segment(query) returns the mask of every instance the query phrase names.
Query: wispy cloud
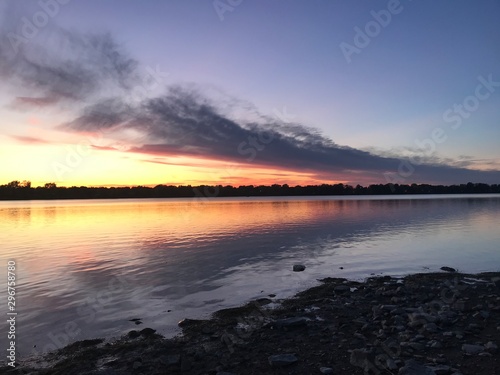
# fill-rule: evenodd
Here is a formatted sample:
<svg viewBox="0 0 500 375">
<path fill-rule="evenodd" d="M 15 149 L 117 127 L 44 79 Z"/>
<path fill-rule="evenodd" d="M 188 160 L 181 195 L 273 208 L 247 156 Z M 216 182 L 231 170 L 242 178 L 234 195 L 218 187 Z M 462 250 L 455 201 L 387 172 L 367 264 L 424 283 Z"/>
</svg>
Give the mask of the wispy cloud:
<svg viewBox="0 0 500 375">
<path fill-rule="evenodd" d="M 16 135 L 10 136 L 10 137 L 22 143 L 29 144 L 49 144 L 50 142 L 46 140 L 39 138 L 32 137 L 26 136 L 14 136 Z"/>
</svg>

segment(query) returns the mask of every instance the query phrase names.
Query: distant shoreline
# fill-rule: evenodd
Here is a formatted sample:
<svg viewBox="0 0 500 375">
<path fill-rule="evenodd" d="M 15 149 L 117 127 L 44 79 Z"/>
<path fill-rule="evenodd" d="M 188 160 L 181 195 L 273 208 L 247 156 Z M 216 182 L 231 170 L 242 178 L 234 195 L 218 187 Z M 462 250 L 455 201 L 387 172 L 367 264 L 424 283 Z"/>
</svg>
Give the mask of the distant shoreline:
<svg viewBox="0 0 500 375">
<path fill-rule="evenodd" d="M 449 186 L 421 184 L 402 185 L 396 184 L 385 184 L 371 185 L 364 187 L 359 185 L 355 187 L 343 184 L 330 184 L 299 186 L 279 185 L 256 186 L 252 185 L 234 187 L 229 185 L 224 186 L 220 185 L 177 186 L 167 185 L 158 185 L 154 187 L 139 186 L 131 187 L 58 187 L 53 183 L 49 183 L 42 187 L 32 187 L 29 181 L 13 181 L 5 185 L 0 185 L 0 201 L 25 200 L 43 200 L 100 199 L 133 199 L 156 198 L 193 198 L 199 200 L 205 200 L 218 197 L 262 197 L 337 196 L 418 195 L 492 194 L 500 194 L 500 184 L 491 185 L 479 183 L 471 183 Z"/>
</svg>

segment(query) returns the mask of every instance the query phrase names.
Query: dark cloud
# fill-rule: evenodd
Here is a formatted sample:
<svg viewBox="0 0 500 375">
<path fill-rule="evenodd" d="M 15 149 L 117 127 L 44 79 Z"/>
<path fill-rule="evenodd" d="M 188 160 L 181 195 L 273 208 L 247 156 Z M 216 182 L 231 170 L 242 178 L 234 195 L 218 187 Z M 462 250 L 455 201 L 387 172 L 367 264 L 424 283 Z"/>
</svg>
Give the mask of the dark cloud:
<svg viewBox="0 0 500 375">
<path fill-rule="evenodd" d="M 129 90 L 137 84 L 139 77 L 137 70 L 137 61 L 129 56 L 110 34 L 83 34 L 66 30 L 49 25 L 37 31 L 36 37 L 26 38 L 23 33 L 21 17 L 17 17 L 17 23 L 7 20 L 7 16 L 11 10 L 7 9 L 0 23 L 0 78 L 4 86 L 9 83 L 11 90 L 28 91 L 36 100 L 31 101 L 24 99 L 18 100 L 13 104 L 32 104 L 86 101 L 107 91 Z"/>
<path fill-rule="evenodd" d="M 61 127 L 64 129 L 74 129 L 80 131 L 107 131 L 117 127 L 122 126 L 132 119 L 134 115 L 131 108 L 118 98 L 112 98 L 84 107 L 79 117 Z"/>
<path fill-rule="evenodd" d="M 77 131 L 99 131 L 112 127 L 117 130 L 133 129 L 144 135 L 141 143 L 131 147 L 128 151 L 159 156 L 189 156 L 294 170 L 330 176 L 338 175 L 360 181 L 409 183 L 413 182 L 456 183 L 475 181 L 494 183 L 500 182 L 500 171 L 478 171 L 451 165 L 430 157 L 420 158 L 417 162 L 393 156 L 381 156 L 365 151 L 338 145 L 315 129 L 298 124 L 285 124 L 277 119 L 261 116 L 261 121 L 249 123 L 234 120 L 222 114 L 212 102 L 195 90 L 176 86 L 171 88 L 162 96 L 145 100 L 134 108 L 115 99 L 85 109 L 80 117 L 65 125 L 66 129 Z"/>
</svg>

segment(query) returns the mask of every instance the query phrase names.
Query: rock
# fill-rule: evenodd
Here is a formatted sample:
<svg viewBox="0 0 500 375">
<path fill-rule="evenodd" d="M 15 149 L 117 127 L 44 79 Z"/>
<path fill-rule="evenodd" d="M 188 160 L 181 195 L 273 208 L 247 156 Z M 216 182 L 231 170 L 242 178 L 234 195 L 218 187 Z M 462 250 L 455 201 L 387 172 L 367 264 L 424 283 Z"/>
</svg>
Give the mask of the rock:
<svg viewBox="0 0 500 375">
<path fill-rule="evenodd" d="M 157 331 L 151 328 L 145 328 L 139 332 L 140 334 L 141 335 L 147 337 L 151 336 Z"/>
<path fill-rule="evenodd" d="M 411 360 L 406 361 L 405 366 L 400 369 L 399 371 L 399 375 L 436 375 L 436 374 L 432 369 L 428 367 L 423 365 L 415 360 L 411 359 Z"/>
<path fill-rule="evenodd" d="M 454 273 L 457 270 L 451 267 L 444 266 L 440 268 L 443 271 Z"/>
<path fill-rule="evenodd" d="M 437 375 L 446 375 L 451 373 L 452 371 L 451 367 L 446 365 L 439 365 L 437 366 L 429 366 L 430 369 Z"/>
<path fill-rule="evenodd" d="M 350 292 L 350 287 L 346 285 L 339 285 L 335 287 L 334 286 L 334 291 L 339 294 L 341 294 L 345 293 Z"/>
<path fill-rule="evenodd" d="M 185 372 L 190 370 L 192 366 L 192 362 L 190 358 L 186 356 L 183 356 L 181 362 L 181 372 Z"/>
<path fill-rule="evenodd" d="M 434 348 L 439 349 L 443 347 L 442 343 L 436 340 L 432 340 L 430 341 L 429 341 L 427 345 L 432 348 Z"/>
<path fill-rule="evenodd" d="M 498 346 L 494 343 L 490 341 L 491 342 L 489 342 L 485 345 L 485 349 L 489 351 L 489 352 L 493 352 L 494 353 L 498 350 Z"/>
<path fill-rule="evenodd" d="M 415 342 L 410 342 L 406 345 L 409 347 L 417 351 L 421 351 L 425 350 L 425 346 L 423 344 Z"/>
<path fill-rule="evenodd" d="M 424 329 L 428 332 L 434 333 L 438 331 L 438 326 L 434 323 L 428 323 L 424 325 Z"/>
<path fill-rule="evenodd" d="M 472 306 L 470 302 L 469 301 L 461 300 L 457 300 L 453 305 L 453 306 L 456 310 L 463 311 L 470 311 L 472 308 Z"/>
<path fill-rule="evenodd" d="M 291 365 L 297 362 L 298 360 L 295 354 L 279 354 L 277 355 L 272 355 L 268 357 L 268 360 L 271 366 L 276 367 L 281 367 Z"/>
<path fill-rule="evenodd" d="M 267 305 L 273 302 L 271 299 L 267 298 L 260 298 L 255 301 L 261 306 Z"/>
<path fill-rule="evenodd" d="M 372 351 L 367 349 L 355 349 L 351 351 L 350 362 L 352 365 L 364 369 L 365 373 L 368 373 L 376 368 L 374 365 L 374 360 Z"/>
<path fill-rule="evenodd" d="M 392 370 L 397 370 L 398 368 L 397 364 L 395 362 L 392 358 L 387 358 L 386 363 L 386 365 L 387 369 Z"/>
<path fill-rule="evenodd" d="M 462 344 L 462 349 L 465 353 L 474 355 L 480 353 L 484 351 L 485 347 L 481 345 L 466 344 Z"/>
<path fill-rule="evenodd" d="M 135 330 L 130 330 L 132 331 L 129 331 L 127 335 L 128 335 L 128 337 L 132 339 L 136 338 L 140 336 L 140 333 Z"/>
<path fill-rule="evenodd" d="M 182 320 L 178 323 L 178 326 L 182 328 L 185 327 L 196 324 L 200 322 L 200 320 L 190 319 L 186 318 Z"/>
<path fill-rule="evenodd" d="M 321 373 L 324 374 L 333 374 L 334 372 L 332 368 L 326 367 L 321 367 L 320 370 Z"/>
<path fill-rule="evenodd" d="M 307 325 L 307 322 L 311 319 L 304 317 L 293 317 L 289 318 L 276 320 L 273 324 L 275 327 L 282 328 L 289 328 L 303 326 Z"/>
<path fill-rule="evenodd" d="M 305 266 L 300 264 L 295 264 L 297 265 L 293 265 L 293 271 L 295 272 L 299 272 L 304 271 L 306 267 Z"/>
<path fill-rule="evenodd" d="M 136 361 L 132 364 L 134 365 L 132 366 L 134 370 L 136 370 L 143 365 L 142 364 L 142 363 L 138 361 Z"/>
<path fill-rule="evenodd" d="M 178 365 L 179 364 L 181 360 L 181 356 L 177 354 L 170 354 L 172 355 L 167 355 L 160 358 L 160 362 L 168 366 Z"/>
</svg>

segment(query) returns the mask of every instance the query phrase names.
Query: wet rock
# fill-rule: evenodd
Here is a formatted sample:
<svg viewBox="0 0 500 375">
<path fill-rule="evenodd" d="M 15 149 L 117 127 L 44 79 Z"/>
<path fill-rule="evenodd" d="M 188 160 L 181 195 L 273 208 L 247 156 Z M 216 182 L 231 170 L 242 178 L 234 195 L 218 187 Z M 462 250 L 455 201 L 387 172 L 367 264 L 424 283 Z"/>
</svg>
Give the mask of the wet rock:
<svg viewBox="0 0 500 375">
<path fill-rule="evenodd" d="M 406 346 L 411 348 L 417 351 L 422 351 L 426 348 L 425 347 L 423 344 L 415 342 L 408 342 Z"/>
<path fill-rule="evenodd" d="M 339 285 L 334 287 L 334 291 L 339 294 L 342 294 L 350 292 L 350 287 L 346 285 Z"/>
<path fill-rule="evenodd" d="M 434 333 L 439 331 L 438 326 L 434 323 L 428 323 L 424 325 L 424 329 L 428 332 Z"/>
<path fill-rule="evenodd" d="M 172 366 L 177 365 L 179 364 L 181 360 L 181 356 L 177 354 L 170 354 L 172 355 L 167 355 L 160 358 L 160 362 L 168 366 Z"/>
<path fill-rule="evenodd" d="M 494 343 L 490 341 L 486 344 L 485 345 L 485 349 L 490 352 L 495 353 L 497 352 L 498 348 L 498 346 Z"/>
<path fill-rule="evenodd" d="M 451 267 L 444 266 L 440 268 L 442 271 L 454 273 L 457 270 Z"/>
<path fill-rule="evenodd" d="M 300 272 L 305 270 L 306 268 L 305 266 L 300 264 L 295 264 L 297 265 L 293 265 L 293 271 L 296 272 Z"/>
<path fill-rule="evenodd" d="M 473 355 L 476 354 L 480 353 L 484 351 L 485 347 L 481 345 L 466 344 L 462 344 L 462 349 L 465 353 Z"/>
<path fill-rule="evenodd" d="M 430 342 L 429 340 L 428 346 L 432 348 L 439 349 L 443 347 L 442 343 L 436 340 L 431 340 Z"/>
<path fill-rule="evenodd" d="M 351 351 L 350 362 L 352 365 L 364 369 L 365 373 L 368 373 L 374 369 L 374 361 L 373 354 L 372 350 L 369 350 L 365 348 L 363 349 L 355 349 Z"/>
<path fill-rule="evenodd" d="M 397 364 L 396 363 L 392 358 L 388 358 L 386 361 L 386 365 L 387 369 L 392 370 L 397 370 L 398 368 Z"/>
<path fill-rule="evenodd" d="M 430 368 L 420 363 L 415 360 L 411 359 L 411 360 L 406 361 L 405 366 L 400 369 L 399 371 L 399 375 L 436 375 L 436 373 Z"/>
<path fill-rule="evenodd" d="M 136 338 L 140 336 L 140 333 L 135 330 L 130 330 L 132 331 L 129 331 L 127 335 L 128 335 L 128 337 L 132 339 Z"/>
<path fill-rule="evenodd" d="M 463 300 L 458 300 L 453 304 L 453 308 L 459 311 L 470 311 L 472 308 L 471 302 Z"/>
<path fill-rule="evenodd" d="M 334 372 L 332 368 L 326 367 L 321 367 L 320 370 L 321 373 L 324 374 L 333 374 Z"/>
<path fill-rule="evenodd" d="M 188 371 L 190 370 L 192 366 L 192 362 L 190 358 L 186 356 L 183 356 L 181 362 L 181 371 L 183 372 Z"/>
<path fill-rule="evenodd" d="M 307 325 L 307 323 L 310 319 L 306 317 L 293 317 L 289 318 L 276 320 L 272 325 L 278 328 L 287 328 L 298 327 Z"/>
<path fill-rule="evenodd" d="M 157 331 L 151 328 L 145 328 L 139 332 L 141 336 L 147 337 L 151 336 Z"/>
<path fill-rule="evenodd" d="M 444 365 L 440 365 L 436 366 L 429 366 L 428 368 L 432 370 L 437 375 L 447 375 L 452 373 L 452 370 L 450 366 Z"/>
<path fill-rule="evenodd" d="M 281 367 L 291 365 L 297 362 L 298 360 L 295 354 L 280 354 L 276 355 L 272 355 L 268 357 L 269 364 L 274 367 Z"/>
<path fill-rule="evenodd" d="M 190 319 L 186 318 L 182 320 L 178 323 L 178 326 L 182 328 L 196 324 L 200 322 L 200 320 Z"/>
<path fill-rule="evenodd" d="M 271 299 L 267 298 L 260 298 L 255 301 L 261 306 L 267 305 L 273 302 Z"/>
</svg>

